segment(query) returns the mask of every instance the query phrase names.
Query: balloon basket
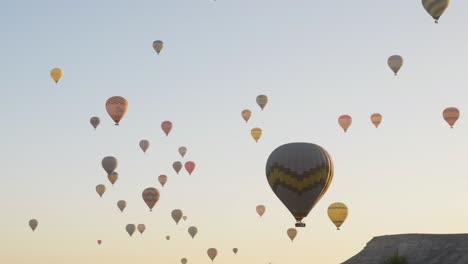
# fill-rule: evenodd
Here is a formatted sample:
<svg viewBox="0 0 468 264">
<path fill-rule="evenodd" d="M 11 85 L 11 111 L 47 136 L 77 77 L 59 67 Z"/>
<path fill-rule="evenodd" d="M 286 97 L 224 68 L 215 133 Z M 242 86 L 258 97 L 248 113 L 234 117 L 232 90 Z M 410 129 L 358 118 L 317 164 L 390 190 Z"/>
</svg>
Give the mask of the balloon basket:
<svg viewBox="0 0 468 264">
<path fill-rule="evenodd" d="M 306 227 L 306 224 L 301 222 L 299 222 L 295 224 L 295 227 Z"/>
</svg>

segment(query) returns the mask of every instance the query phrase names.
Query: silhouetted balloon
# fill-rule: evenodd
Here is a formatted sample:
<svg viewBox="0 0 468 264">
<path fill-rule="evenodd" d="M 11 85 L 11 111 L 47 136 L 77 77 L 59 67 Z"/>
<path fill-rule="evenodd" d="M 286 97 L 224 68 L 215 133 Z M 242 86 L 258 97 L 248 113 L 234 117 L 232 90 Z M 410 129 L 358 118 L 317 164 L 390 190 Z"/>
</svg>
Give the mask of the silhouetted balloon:
<svg viewBox="0 0 468 264">
<path fill-rule="evenodd" d="M 119 125 L 119 123 L 126 113 L 128 109 L 128 101 L 124 98 L 120 96 L 113 96 L 106 101 L 106 110 L 111 118 L 115 121 L 115 125 Z"/>
<path fill-rule="evenodd" d="M 166 184 L 168 177 L 165 175 L 160 175 L 158 178 L 159 183 L 164 187 L 165 183 Z"/>
<path fill-rule="evenodd" d="M 100 184 L 96 186 L 96 191 L 102 199 L 102 196 L 106 190 L 106 189 L 105 185 L 101 184 Z"/>
<path fill-rule="evenodd" d="M 181 261 L 182 264 L 187 264 L 188 260 L 186 258 L 182 258 Z"/>
<path fill-rule="evenodd" d="M 127 205 L 125 200 L 119 200 L 117 203 L 118 208 L 121 210 L 122 213 L 126 207 L 126 205 Z"/>
<path fill-rule="evenodd" d="M 308 143 L 288 143 L 277 148 L 269 155 L 266 165 L 266 174 L 268 182 L 273 191 L 282 202 L 288 209 L 297 221 L 296 227 L 302 227 L 306 225 L 300 221 L 307 216 L 312 209 L 318 202 L 325 193 L 330 185 L 333 177 L 333 163 L 331 157 L 326 150 L 316 144 Z"/>
<path fill-rule="evenodd" d="M 36 227 L 37 229 L 38 224 L 38 220 L 34 219 L 32 219 L 29 221 L 29 225 L 33 232 L 34 230 L 35 232 Z"/>
<path fill-rule="evenodd" d="M 192 238 L 194 238 L 198 232 L 198 231 L 197 227 L 193 226 L 192 226 L 188 228 L 188 232 Z"/>
<path fill-rule="evenodd" d="M 126 226 L 126 230 L 130 236 L 132 236 L 136 229 L 135 224 L 127 224 Z"/>
<path fill-rule="evenodd" d="M 182 168 L 182 163 L 179 161 L 177 161 L 173 163 L 173 168 L 176 172 L 178 175 L 179 173 Z"/>
<path fill-rule="evenodd" d="M 261 107 L 262 111 L 263 111 L 264 108 L 268 102 L 268 97 L 265 95 L 258 95 L 256 99 L 257 104 Z"/>
<path fill-rule="evenodd" d="M 161 123 L 161 127 L 163 131 L 166 135 L 167 137 L 168 135 L 172 129 L 173 125 L 171 121 L 164 121 Z"/>
<path fill-rule="evenodd" d="M 112 156 L 106 156 L 108 157 L 104 157 L 102 161 L 102 166 L 103 168 L 107 173 L 109 175 L 117 168 L 118 164 L 118 162 L 116 158 Z"/>
<path fill-rule="evenodd" d="M 378 113 L 375 113 L 371 115 L 371 121 L 377 129 L 380 124 L 382 120 L 382 115 Z"/>
<path fill-rule="evenodd" d="M 448 7 L 450 3 L 450 0 L 422 0 L 422 2 L 423 6 L 428 13 L 435 19 L 435 23 L 438 23 L 438 21 Z"/>
<path fill-rule="evenodd" d="M 346 219 L 348 215 L 348 210 L 347 206 L 343 203 L 336 202 L 338 203 L 334 203 L 329 206 L 327 212 L 330 219 L 335 225 L 337 228 L 337 230 L 340 230 L 341 225 L 343 224 Z"/>
<path fill-rule="evenodd" d="M 139 145 L 143 152 L 146 153 L 146 152 L 150 145 L 150 142 L 147 140 L 141 140 L 139 143 Z"/>
<path fill-rule="evenodd" d="M 97 240 L 98 245 L 101 245 L 102 241 L 103 240 Z"/>
<path fill-rule="evenodd" d="M 217 255 L 217 249 L 213 248 L 209 248 L 207 251 L 207 253 L 209 257 L 213 262 L 214 260 Z"/>
<path fill-rule="evenodd" d="M 235 254 L 237 254 L 238 250 L 238 248 L 233 248 L 234 255 Z"/>
<path fill-rule="evenodd" d="M 460 111 L 455 107 L 448 107 L 450 108 L 446 108 L 443 112 L 443 117 L 448 124 L 449 124 L 452 129 L 453 127 L 459 118 L 460 114 Z"/>
<path fill-rule="evenodd" d="M 242 111 L 241 114 L 242 117 L 245 121 L 247 123 L 251 116 L 251 112 L 252 114 L 251 110 L 247 109 L 246 109 Z"/>
<path fill-rule="evenodd" d="M 143 191 L 142 196 L 143 199 L 151 211 L 152 211 L 152 209 L 158 201 L 160 197 L 160 195 L 159 191 L 155 188 L 151 188 L 148 188 Z"/>
<path fill-rule="evenodd" d="M 173 218 L 176 223 L 177 225 L 181 219 L 183 215 L 183 212 L 179 209 L 174 209 L 171 213 L 172 218 Z"/>
<path fill-rule="evenodd" d="M 264 205 L 259 205 L 256 207 L 256 211 L 261 218 L 265 212 L 266 209 Z"/>
<path fill-rule="evenodd" d="M 187 216 L 183 216 L 183 220 L 186 221 L 187 220 Z"/>
<path fill-rule="evenodd" d="M 352 122 L 352 117 L 348 115 L 343 115 L 339 117 L 338 121 L 339 125 L 343 128 L 344 132 L 348 132 L 347 131 L 350 126 Z"/>
<path fill-rule="evenodd" d="M 50 74 L 52 78 L 56 83 L 56 84 L 60 81 L 63 76 L 63 71 L 59 68 L 55 68 L 51 70 Z"/>
<path fill-rule="evenodd" d="M 185 168 L 189 174 L 190 176 L 194 170 L 196 166 L 195 162 L 191 161 L 187 161 L 184 166 L 185 166 Z"/>
<path fill-rule="evenodd" d="M 164 46 L 164 45 L 163 41 L 159 40 L 157 40 L 153 42 L 153 46 L 154 50 L 157 52 L 158 56 L 159 54 L 163 48 Z"/>
<path fill-rule="evenodd" d="M 395 76 L 397 75 L 402 66 L 404 61 L 402 57 L 399 55 L 393 55 L 389 57 L 387 62 L 389 67 L 390 67 L 393 72 L 394 72 Z"/>
<path fill-rule="evenodd" d="M 291 240 L 293 243 L 293 241 L 297 235 L 297 230 L 294 228 L 290 228 L 287 230 L 287 234 L 288 236 Z"/>
<path fill-rule="evenodd" d="M 115 183 L 118 179 L 119 174 L 118 173 L 114 171 L 113 173 L 112 171 L 112 173 L 108 175 L 108 178 L 111 184 L 114 185 Z"/>
<path fill-rule="evenodd" d="M 170 236 L 166 236 L 166 240 L 170 240 Z"/>
<path fill-rule="evenodd" d="M 96 116 L 90 118 L 90 122 L 94 129 L 95 129 L 99 126 L 100 122 L 100 118 L 98 117 L 94 117 Z"/>
</svg>

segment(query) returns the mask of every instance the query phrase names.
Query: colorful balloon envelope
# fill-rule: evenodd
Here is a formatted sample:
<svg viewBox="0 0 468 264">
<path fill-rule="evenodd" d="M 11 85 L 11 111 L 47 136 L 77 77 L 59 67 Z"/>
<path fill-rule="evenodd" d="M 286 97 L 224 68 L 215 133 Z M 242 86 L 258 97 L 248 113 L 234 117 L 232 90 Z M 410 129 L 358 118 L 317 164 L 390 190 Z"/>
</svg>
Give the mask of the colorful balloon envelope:
<svg viewBox="0 0 468 264">
<path fill-rule="evenodd" d="M 163 131 L 166 135 L 167 137 L 168 135 L 172 129 L 173 125 L 171 121 L 164 121 L 161 123 L 161 127 Z"/>
<path fill-rule="evenodd" d="M 333 164 L 332 159 L 326 150 L 318 145 L 310 143 L 288 143 L 277 148 L 269 155 L 266 165 L 266 174 L 268 182 L 273 191 L 294 217 L 296 220 L 296 227 L 304 227 L 305 225 L 302 221 L 325 194 L 331 183 L 333 176 Z"/>
<path fill-rule="evenodd" d="M 262 217 L 265 212 L 266 209 L 264 205 L 259 205 L 256 207 L 256 211 L 259 216 Z"/>
<path fill-rule="evenodd" d="M 105 193 L 106 189 L 105 185 L 101 184 L 97 185 L 95 189 L 96 189 L 96 191 L 101 198 L 102 198 L 103 194 Z"/>
<path fill-rule="evenodd" d="M 297 231 L 295 228 L 290 228 L 287 230 L 287 234 L 291 241 L 292 242 L 294 241 L 295 237 L 296 237 L 298 232 Z"/>
<path fill-rule="evenodd" d="M 150 145 L 150 142 L 147 140 L 141 140 L 139 143 L 139 145 L 143 152 L 146 153 L 146 152 Z"/>
<path fill-rule="evenodd" d="M 142 193 L 142 197 L 145 202 L 151 211 L 158 201 L 160 197 L 160 192 L 155 188 L 150 187 L 150 188 L 145 189 Z"/>
<path fill-rule="evenodd" d="M 168 177 L 166 175 L 160 175 L 158 178 L 158 180 L 162 187 L 165 187 L 163 186 L 167 183 Z"/>
<path fill-rule="evenodd" d="M 56 84 L 60 81 L 63 76 L 63 72 L 62 69 L 58 68 L 55 68 L 51 70 L 50 74 L 52 78 L 55 82 Z"/>
<path fill-rule="evenodd" d="M 153 47 L 154 49 L 157 53 L 159 55 L 164 46 L 164 45 L 163 41 L 159 40 L 157 40 L 153 42 Z"/>
<path fill-rule="evenodd" d="M 31 219 L 28 223 L 33 232 L 34 232 L 38 225 L 38 220 L 34 219 Z"/>
<path fill-rule="evenodd" d="M 246 123 L 247 123 L 250 118 L 252 113 L 251 110 L 247 109 L 246 109 L 242 111 L 241 114 L 242 117 Z"/>
<path fill-rule="evenodd" d="M 210 248 L 207 250 L 207 254 L 212 261 L 214 261 L 215 257 L 216 259 L 217 253 L 217 249 L 215 248 Z"/>
<path fill-rule="evenodd" d="M 251 135 L 256 142 L 261 138 L 262 134 L 262 129 L 257 127 L 251 130 Z"/>
<path fill-rule="evenodd" d="M 377 129 L 380 124 L 382 120 L 382 115 L 378 113 L 374 113 L 373 115 L 372 113 L 370 120 L 371 118 L 371 121 Z"/>
<path fill-rule="evenodd" d="M 265 95 L 258 95 L 256 99 L 257 104 L 259 105 L 262 111 L 263 111 L 264 107 L 267 105 L 268 101 L 268 97 Z"/>
<path fill-rule="evenodd" d="M 111 118 L 115 121 L 115 125 L 119 125 L 120 122 L 125 115 L 128 109 L 128 101 L 124 98 L 120 96 L 113 96 L 106 101 L 106 110 Z"/>
<path fill-rule="evenodd" d="M 436 24 L 438 21 L 448 7 L 450 3 L 450 0 L 422 0 L 422 2 L 423 6 L 428 13 L 434 18 Z"/>
<path fill-rule="evenodd" d="M 91 117 L 90 120 L 90 122 L 94 129 L 97 130 L 95 129 L 99 126 L 100 122 L 100 118 L 98 117 Z"/>
<path fill-rule="evenodd" d="M 348 215 L 348 209 L 346 205 L 343 203 L 338 202 L 331 204 L 328 208 L 327 212 L 330 219 L 335 225 L 337 228 L 337 230 L 340 230 L 341 225 L 343 224 L 346 219 Z"/>
<path fill-rule="evenodd" d="M 352 121 L 352 117 L 348 115 L 343 115 L 339 117 L 338 120 L 339 125 L 341 126 L 345 133 L 348 129 L 351 125 Z"/>
<path fill-rule="evenodd" d="M 184 166 L 187 171 L 189 174 L 190 176 L 194 170 L 196 166 L 195 162 L 191 161 L 187 161 Z"/>
<path fill-rule="evenodd" d="M 404 61 L 402 57 L 399 55 L 393 55 L 389 57 L 387 62 L 389 67 L 390 67 L 393 72 L 394 72 L 395 76 L 397 75 L 402 66 Z"/>
<path fill-rule="evenodd" d="M 445 121 L 449 124 L 452 129 L 453 127 L 459 118 L 460 116 L 460 111 L 455 107 L 448 107 L 450 108 L 446 108 L 443 112 L 443 117 Z"/>
</svg>

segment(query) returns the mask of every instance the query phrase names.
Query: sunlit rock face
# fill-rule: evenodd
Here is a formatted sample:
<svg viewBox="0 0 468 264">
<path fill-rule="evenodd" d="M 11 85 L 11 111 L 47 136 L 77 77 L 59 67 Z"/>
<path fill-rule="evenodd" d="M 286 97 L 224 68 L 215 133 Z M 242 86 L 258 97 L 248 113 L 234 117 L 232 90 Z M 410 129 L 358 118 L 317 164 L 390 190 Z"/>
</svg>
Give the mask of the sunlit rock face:
<svg viewBox="0 0 468 264">
<path fill-rule="evenodd" d="M 394 235 L 375 237 L 369 241 L 364 249 L 356 255 L 341 264 L 381 264 L 383 260 L 396 254 L 407 257 L 410 264 L 468 264 L 468 234 L 450 234 L 446 235 L 426 234 L 403 234 L 401 235 Z"/>
</svg>

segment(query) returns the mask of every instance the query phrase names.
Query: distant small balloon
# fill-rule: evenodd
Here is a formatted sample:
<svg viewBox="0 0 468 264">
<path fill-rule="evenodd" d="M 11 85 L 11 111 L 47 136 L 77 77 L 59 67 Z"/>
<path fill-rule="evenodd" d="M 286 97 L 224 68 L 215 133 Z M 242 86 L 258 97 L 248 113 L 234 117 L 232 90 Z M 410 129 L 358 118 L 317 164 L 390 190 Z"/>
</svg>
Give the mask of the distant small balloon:
<svg viewBox="0 0 468 264">
<path fill-rule="evenodd" d="M 63 72 L 62 69 L 58 68 L 55 68 L 51 70 L 50 74 L 52 78 L 56 83 L 56 84 L 60 81 L 63 76 Z"/>
<path fill-rule="evenodd" d="M 293 243 L 293 241 L 297 235 L 297 230 L 294 228 L 290 228 L 287 230 L 287 234 L 288 236 L 291 240 Z"/>
<path fill-rule="evenodd" d="M 179 161 L 177 161 L 173 163 L 173 168 L 176 172 L 178 175 L 179 173 L 182 168 L 182 163 Z"/>
<path fill-rule="evenodd" d="M 186 258 L 182 258 L 181 261 L 182 264 L 187 264 L 188 260 Z"/>
<path fill-rule="evenodd" d="M 102 241 L 103 240 L 97 240 L 98 245 L 101 245 Z"/>
<path fill-rule="evenodd" d="M 446 108 L 443 112 L 443 117 L 445 121 L 449 124 L 452 129 L 460 116 L 460 111 L 455 107 L 448 107 L 450 108 Z"/>
<path fill-rule="evenodd" d="M 242 111 L 241 114 L 242 117 L 246 123 L 247 123 L 250 118 L 252 113 L 251 110 L 247 109 L 246 109 Z"/>
<path fill-rule="evenodd" d="M 136 229 L 135 224 L 129 224 L 127 225 L 126 226 L 126 230 L 130 236 L 132 236 Z"/>
<path fill-rule="evenodd" d="M 238 248 L 233 248 L 234 255 L 235 254 L 237 254 L 238 250 Z"/>
<path fill-rule="evenodd" d="M 119 208 L 121 212 L 123 212 L 127 205 L 126 201 L 124 200 L 119 200 L 117 203 L 117 207 Z"/>
<path fill-rule="evenodd" d="M 105 185 L 101 184 L 97 185 L 95 189 L 96 189 L 96 191 L 102 199 L 102 197 L 103 195 L 106 190 L 106 189 Z"/>
<path fill-rule="evenodd" d="M 264 108 L 268 102 L 268 97 L 265 95 L 258 95 L 256 99 L 257 104 L 259 105 L 262 110 L 262 112 Z"/>
<path fill-rule="evenodd" d="M 118 179 L 119 175 L 118 173 L 114 171 L 115 172 L 112 172 L 109 176 L 108 174 L 108 179 L 113 186 L 115 183 Z"/>
<path fill-rule="evenodd" d="M 119 125 L 119 124 L 121 120 L 125 115 L 128 109 L 128 101 L 124 98 L 120 96 L 113 96 L 108 99 L 105 104 L 106 110 L 111 118 L 114 120 L 116 126 Z"/>
<path fill-rule="evenodd" d="M 109 176 L 117 167 L 118 165 L 118 162 L 116 158 L 112 156 L 106 156 L 108 157 L 104 157 L 102 161 L 102 166 Z"/>
<path fill-rule="evenodd" d="M 195 162 L 191 161 L 187 161 L 184 166 L 185 166 L 185 168 L 189 174 L 190 176 L 194 170 L 196 166 Z"/>
<path fill-rule="evenodd" d="M 399 71 L 403 64 L 403 58 L 399 55 L 393 55 L 389 57 L 387 62 L 389 67 L 390 67 L 393 72 L 394 72 L 395 76 L 397 75 Z"/>
<path fill-rule="evenodd" d="M 209 257 L 213 262 L 215 258 L 216 258 L 217 254 L 217 249 L 213 248 L 209 248 L 207 251 L 207 253 Z"/>
<path fill-rule="evenodd" d="M 178 151 L 182 158 L 184 157 L 187 152 L 187 148 L 183 146 L 179 148 Z"/>
<path fill-rule="evenodd" d="M 261 218 L 265 212 L 266 209 L 264 205 L 259 205 L 256 207 L 256 211 Z"/>
<path fill-rule="evenodd" d="M 161 123 L 161 127 L 163 131 L 166 135 L 167 137 L 168 135 L 172 129 L 173 125 L 171 121 L 164 121 Z"/>
<path fill-rule="evenodd" d="M 97 126 L 98 127 L 100 123 L 100 118 L 95 116 L 90 118 L 90 122 L 94 129 L 96 130 Z"/>
<path fill-rule="evenodd" d="M 155 188 L 146 188 L 142 193 L 142 197 L 145 202 L 151 211 L 152 211 L 153 208 L 158 201 L 160 197 L 160 195 L 159 191 Z"/>
<path fill-rule="evenodd" d="M 33 232 L 34 230 L 35 232 L 36 227 L 37 229 L 38 224 L 38 220 L 34 219 L 32 219 L 29 221 L 29 225 Z"/>
<path fill-rule="evenodd" d="M 146 152 L 150 145 L 150 142 L 147 140 L 141 140 L 139 143 L 139 145 L 143 152 L 146 153 Z"/>
<path fill-rule="evenodd" d="M 160 175 L 158 178 L 159 183 L 162 185 L 163 188 L 166 183 L 168 179 L 169 178 L 165 175 Z"/>
<path fill-rule="evenodd" d="M 261 138 L 262 134 L 262 129 L 257 127 L 251 130 L 251 135 L 257 143 L 260 138 Z"/>
<path fill-rule="evenodd" d="M 334 224 L 337 228 L 337 230 L 340 230 L 341 225 L 343 224 L 346 219 L 348 215 L 348 209 L 346 205 L 343 203 L 338 202 L 331 204 L 328 208 L 327 212 L 330 219 Z"/>
<path fill-rule="evenodd" d="M 170 236 L 166 236 L 166 240 L 170 240 Z"/>
<path fill-rule="evenodd" d="M 351 125 L 352 121 L 352 117 L 348 115 L 343 115 L 339 117 L 338 120 L 339 125 L 341 126 L 345 133 L 348 129 Z"/>
<path fill-rule="evenodd" d="M 378 113 L 375 113 L 371 115 L 371 121 L 377 129 L 380 124 L 382 120 L 382 115 Z"/>
<path fill-rule="evenodd" d="M 143 224 L 138 224 L 137 229 L 142 235 L 143 233 L 146 229 L 146 226 Z"/>
<path fill-rule="evenodd" d="M 164 46 L 164 45 L 163 41 L 159 40 L 157 40 L 153 42 L 153 47 L 154 49 L 157 53 L 159 55 Z"/>
<path fill-rule="evenodd" d="M 188 228 L 188 232 L 189 234 L 192 238 L 193 239 L 196 235 L 198 232 L 198 231 L 197 227 L 193 226 L 192 226 Z"/>
<path fill-rule="evenodd" d="M 186 221 L 187 220 L 187 216 L 183 216 L 183 220 Z"/>
<path fill-rule="evenodd" d="M 177 225 L 181 219 L 183 215 L 183 214 L 182 210 L 178 209 L 174 209 L 171 213 L 172 218 L 173 218 L 176 223 Z"/>
</svg>

